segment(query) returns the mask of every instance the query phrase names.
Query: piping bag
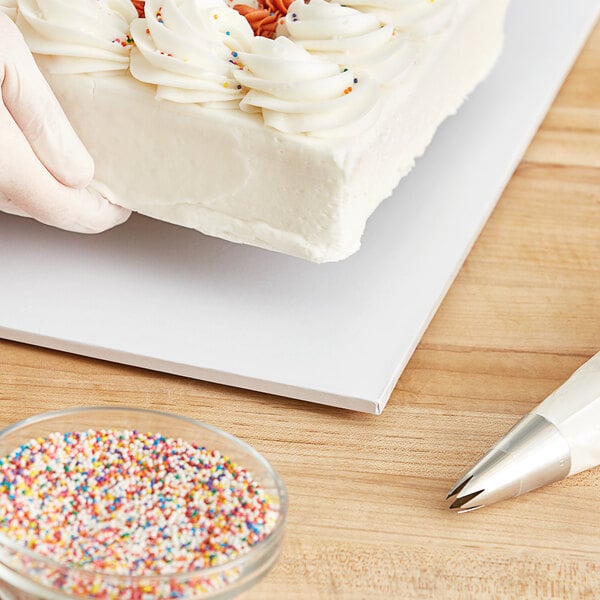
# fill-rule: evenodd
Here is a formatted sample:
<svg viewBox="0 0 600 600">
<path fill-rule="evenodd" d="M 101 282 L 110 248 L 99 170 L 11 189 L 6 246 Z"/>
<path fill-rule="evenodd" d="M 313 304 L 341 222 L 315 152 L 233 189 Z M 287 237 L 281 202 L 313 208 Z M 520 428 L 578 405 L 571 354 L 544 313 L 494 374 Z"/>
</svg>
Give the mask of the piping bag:
<svg viewBox="0 0 600 600">
<path fill-rule="evenodd" d="M 596 466 L 600 464 L 600 352 L 598 352 L 566 381 L 531 412 L 520 420 L 481 460 L 459 479 L 447 496 L 447 500 L 453 498 L 450 508 L 465 512 L 516 496 Z"/>
</svg>

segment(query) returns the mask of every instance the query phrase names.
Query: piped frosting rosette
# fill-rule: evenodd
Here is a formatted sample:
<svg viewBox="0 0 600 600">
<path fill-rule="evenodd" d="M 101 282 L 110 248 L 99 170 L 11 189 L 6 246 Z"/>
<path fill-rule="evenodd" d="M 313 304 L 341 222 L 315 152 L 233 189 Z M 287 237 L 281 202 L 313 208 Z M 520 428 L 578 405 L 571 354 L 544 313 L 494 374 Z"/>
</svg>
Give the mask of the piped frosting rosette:
<svg viewBox="0 0 600 600">
<path fill-rule="evenodd" d="M 18 10 L 17 23 L 33 53 L 41 57 L 51 71 L 55 73 L 84 73 L 125 70 L 129 64 L 129 54 L 132 42 L 129 32 L 129 23 L 138 16 L 131 0 L 27 0 L 18 0 Z"/>
<path fill-rule="evenodd" d="M 17 0 L 0 0 L 0 11 L 6 14 L 15 22 L 17 15 Z"/>
<path fill-rule="evenodd" d="M 235 72 L 236 79 L 249 90 L 240 104 L 241 109 L 248 112 L 261 111 L 266 125 L 285 133 L 306 133 L 321 137 L 343 137 L 355 135 L 371 126 L 378 114 L 380 89 L 375 81 L 365 76 L 358 79 L 350 68 L 343 69 L 337 64 L 310 53 L 286 37 L 279 37 L 274 40 L 256 36 L 252 41 L 250 52 L 239 53 L 244 70 Z"/>
<path fill-rule="evenodd" d="M 416 54 L 415 45 L 407 35 L 397 32 L 392 24 L 383 24 L 375 15 L 361 12 L 334 2 L 323 0 L 311 0 L 308 4 L 302 0 L 296 0 L 290 5 L 285 21 L 285 27 L 288 35 L 293 41 L 313 54 L 319 55 L 343 66 L 354 67 L 358 72 L 365 68 L 382 85 L 391 83 L 403 75 L 414 62 Z"/>
<path fill-rule="evenodd" d="M 244 17 L 219 0 L 147 0 L 145 7 L 145 18 L 133 21 L 131 29 L 136 46 L 131 55 L 131 73 L 137 80 L 157 86 L 156 98 L 182 103 L 199 103 L 206 106 L 222 108 L 237 108 L 243 93 L 242 86 L 233 76 L 234 70 L 240 70 L 236 58 L 240 50 L 249 48 L 253 35 L 252 29 Z"/>
<path fill-rule="evenodd" d="M 382 22 L 392 24 L 400 30 L 411 32 L 419 36 L 427 36 L 439 33 L 445 29 L 453 19 L 457 6 L 456 0 L 344 0 L 344 5 L 353 7 L 360 11 L 375 14 Z"/>
</svg>

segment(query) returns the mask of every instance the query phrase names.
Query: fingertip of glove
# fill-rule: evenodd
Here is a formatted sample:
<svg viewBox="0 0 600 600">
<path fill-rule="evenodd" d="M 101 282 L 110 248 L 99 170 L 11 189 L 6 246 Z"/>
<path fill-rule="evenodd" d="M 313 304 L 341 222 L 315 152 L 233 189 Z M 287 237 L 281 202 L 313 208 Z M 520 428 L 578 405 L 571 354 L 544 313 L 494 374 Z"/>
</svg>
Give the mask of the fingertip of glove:
<svg viewBox="0 0 600 600">
<path fill-rule="evenodd" d="M 85 231 L 81 232 L 93 234 L 103 232 L 119 225 L 127 221 L 131 214 L 130 210 L 112 203 L 108 199 L 95 189 L 88 188 L 88 192 L 97 201 L 97 209 L 93 215 L 91 215 L 85 226 Z"/>
</svg>

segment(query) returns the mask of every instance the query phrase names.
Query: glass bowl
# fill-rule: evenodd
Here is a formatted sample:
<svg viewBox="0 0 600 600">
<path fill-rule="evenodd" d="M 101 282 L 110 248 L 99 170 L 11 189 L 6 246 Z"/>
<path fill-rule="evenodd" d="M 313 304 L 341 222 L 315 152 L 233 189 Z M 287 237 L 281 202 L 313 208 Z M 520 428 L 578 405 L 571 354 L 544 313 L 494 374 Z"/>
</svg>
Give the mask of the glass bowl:
<svg viewBox="0 0 600 600">
<path fill-rule="evenodd" d="M 212 598 L 233 598 L 259 581 L 273 567 L 280 551 L 287 511 L 287 495 L 283 482 L 267 461 L 251 447 L 228 433 L 198 421 L 166 413 L 142 409 L 109 407 L 70 409 L 46 413 L 27 419 L 0 431 L 0 459 L 33 438 L 45 437 L 56 432 L 84 431 L 90 429 L 135 430 L 163 435 L 217 450 L 240 466 L 248 470 L 278 508 L 278 519 L 269 534 L 245 553 L 223 564 L 193 571 L 175 574 L 142 576 L 118 575 L 61 564 L 26 548 L 21 544 L 0 533 L 0 600 L 70 600 L 75 599 L 98 600 L 157 600 L 161 598 L 179 598 L 186 600 Z M 86 592 L 79 595 L 75 589 L 79 587 Z"/>
</svg>

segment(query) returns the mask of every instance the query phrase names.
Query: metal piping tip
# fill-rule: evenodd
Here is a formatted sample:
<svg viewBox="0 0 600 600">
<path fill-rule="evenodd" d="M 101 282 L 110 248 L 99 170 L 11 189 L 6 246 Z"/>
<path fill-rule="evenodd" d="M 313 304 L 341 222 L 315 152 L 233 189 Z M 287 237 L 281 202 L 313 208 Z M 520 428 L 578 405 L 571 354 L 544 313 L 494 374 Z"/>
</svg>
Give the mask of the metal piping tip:
<svg viewBox="0 0 600 600">
<path fill-rule="evenodd" d="M 460 479 L 458 481 L 446 497 L 446 500 L 449 500 L 451 497 L 457 495 L 465 487 L 472 477 L 473 476 L 466 476 L 470 474 L 468 473 Z"/>
<path fill-rule="evenodd" d="M 467 507 L 465 506 L 472 501 L 485 490 L 481 489 L 471 493 L 456 497 L 452 503 L 449 508 L 452 509 L 462 509 L 464 506 L 466 511 Z M 472 504 L 471 507 L 475 507 Z"/>
<path fill-rule="evenodd" d="M 492 503 L 520 495 L 526 492 L 564 478 L 568 475 L 570 468 L 570 447 L 556 427 L 542 416 L 532 413 L 519 421 L 479 462 L 460 478 L 448 494 L 446 500 L 453 499 L 449 509 L 458 509 L 458 512 L 468 512 Z"/>
<path fill-rule="evenodd" d="M 464 475 L 455 485 L 445 499 L 448 500 L 455 497 L 449 507 L 451 509 L 457 509 L 458 513 L 468 512 L 484 506 L 484 504 L 468 504 L 473 500 L 479 496 L 486 490 L 480 489 L 473 492 L 465 492 L 465 488 L 470 489 L 470 484 L 473 478 L 472 470 Z"/>
<path fill-rule="evenodd" d="M 481 504 L 468 508 L 464 509 L 460 509 L 456 512 L 459 514 L 470 512 L 484 507 L 486 505 Z"/>
</svg>

